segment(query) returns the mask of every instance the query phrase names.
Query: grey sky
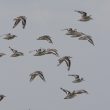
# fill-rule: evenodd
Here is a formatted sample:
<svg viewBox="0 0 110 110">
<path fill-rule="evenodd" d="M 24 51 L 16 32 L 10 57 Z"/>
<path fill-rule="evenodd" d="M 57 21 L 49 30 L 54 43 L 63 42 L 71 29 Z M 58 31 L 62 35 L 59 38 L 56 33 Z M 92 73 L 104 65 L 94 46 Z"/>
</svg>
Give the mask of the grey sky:
<svg viewBox="0 0 110 110">
<path fill-rule="evenodd" d="M 110 16 L 109 12 L 110 8 L 110 0 L 91 0 L 93 1 L 87 0 L 44 0 L 6 0 L 0 0 L 0 15 L 1 13 L 0 22 L 0 35 L 8 33 L 12 33 L 17 35 L 19 37 L 10 41 L 6 41 L 0 37 L 0 52 L 6 53 L 7 55 L 1 58 L 0 61 L 1 72 L 0 75 L 0 94 L 6 95 L 6 98 L 0 102 L 0 109 L 3 110 L 29 110 L 27 109 L 34 110 L 71 110 L 75 109 L 78 110 L 102 110 L 110 108 L 110 96 L 109 94 L 110 90 L 109 86 L 110 82 L 109 78 L 110 76 L 110 66 L 109 68 L 110 63 L 109 59 L 110 55 L 109 48 L 110 44 L 109 29 L 109 24 Z M 53 55 L 48 55 L 40 57 L 34 57 L 33 54 L 29 54 L 28 51 L 40 48 L 55 48 L 59 51 L 60 57 L 67 55 L 72 56 L 72 63 L 70 71 L 68 72 L 65 65 L 63 64 L 57 68 L 58 61 L 57 63 L 58 58 Z M 71 27 L 76 28 L 80 31 L 92 36 L 95 44 L 95 47 L 86 41 L 80 41 L 74 38 L 73 39 L 65 35 L 65 31 L 61 31 L 61 29 L 68 28 Z M 60 87 L 70 90 L 79 89 L 85 89 L 90 93 L 87 95 L 81 95 L 73 99 L 69 100 L 65 100 L 63 99 L 65 95 L 60 89 Z M 22 29 L 20 24 L 14 29 L 12 29 L 13 23 L 13 18 L 21 15 L 27 16 L 27 24 L 25 30 Z M 93 16 L 93 20 L 85 23 L 77 21 L 79 19 L 80 15 L 73 10 L 82 10 L 87 12 Z M 29 81 L 29 74 L 37 70 L 42 70 L 46 79 L 46 84 L 40 78 L 36 78 L 31 84 Z M 79 84 L 72 84 L 72 78 L 67 75 L 72 73 L 76 73 L 85 78 L 86 81 Z M 25 53 L 24 57 L 12 58 L 10 57 L 11 53 L 9 46 Z M 37 41 L 36 38 L 45 34 L 50 35 L 55 45 L 52 45 L 44 41 Z"/>
</svg>

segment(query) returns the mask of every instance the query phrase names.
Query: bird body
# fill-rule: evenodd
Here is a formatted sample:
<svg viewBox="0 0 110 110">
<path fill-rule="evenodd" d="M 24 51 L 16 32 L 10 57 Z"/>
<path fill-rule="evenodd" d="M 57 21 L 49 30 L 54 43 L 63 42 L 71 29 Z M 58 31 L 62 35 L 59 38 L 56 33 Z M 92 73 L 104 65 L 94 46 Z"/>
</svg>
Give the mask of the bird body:
<svg viewBox="0 0 110 110">
<path fill-rule="evenodd" d="M 66 35 L 72 35 L 78 30 L 76 29 L 68 28 L 70 29 L 66 29 L 67 31 Z"/>
<path fill-rule="evenodd" d="M 2 36 L 6 36 L 2 39 L 11 40 L 13 39 L 18 36 L 14 35 L 13 35 L 10 33 L 6 34 L 0 35 Z"/>
<path fill-rule="evenodd" d="M 37 49 L 39 50 L 34 50 L 37 52 L 33 55 L 36 56 L 40 56 L 45 55 L 46 51 L 46 49 Z"/>
<path fill-rule="evenodd" d="M 18 37 L 16 35 L 12 35 L 9 33 L 5 35 L 7 36 L 3 38 L 7 40 L 11 40 L 15 38 L 16 37 Z"/>
<path fill-rule="evenodd" d="M 67 35 L 71 35 L 72 39 L 74 37 L 79 37 L 85 34 L 81 32 L 76 31 L 78 30 L 76 29 L 73 30 L 72 28 L 68 28 L 70 29 L 64 29 L 67 30 L 66 36 Z"/>
<path fill-rule="evenodd" d="M 71 37 L 73 38 L 74 37 L 79 37 L 83 35 L 84 35 L 84 33 L 76 31 L 75 31 Z"/>
</svg>

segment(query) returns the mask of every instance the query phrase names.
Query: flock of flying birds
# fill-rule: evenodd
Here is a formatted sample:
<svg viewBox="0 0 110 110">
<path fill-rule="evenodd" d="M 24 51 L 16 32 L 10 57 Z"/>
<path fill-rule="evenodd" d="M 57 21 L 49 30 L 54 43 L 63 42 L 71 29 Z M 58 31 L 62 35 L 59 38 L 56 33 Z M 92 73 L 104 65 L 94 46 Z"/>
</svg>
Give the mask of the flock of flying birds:
<svg viewBox="0 0 110 110">
<path fill-rule="evenodd" d="M 86 34 L 82 32 L 78 32 L 77 29 L 67 28 L 69 29 L 62 29 L 67 31 L 66 35 L 71 37 L 74 38 L 76 37 L 77 38 L 80 40 L 85 40 L 89 41 L 94 47 L 94 43 L 91 36 Z M 51 48 L 46 49 L 44 48 L 40 48 L 36 50 L 29 51 L 29 53 L 35 52 L 36 53 L 32 55 L 35 56 L 42 56 L 48 54 L 52 54 L 56 56 L 56 57 L 60 57 L 59 56 L 57 49 Z M 60 89 L 64 92 L 65 92 L 66 96 L 65 95 L 64 99 L 70 99 L 80 94 L 86 93 L 87 94 L 89 93 L 85 90 L 82 90 L 84 89 L 70 91 L 65 89 L 61 87 Z M 60 66 L 64 61 L 66 65 L 67 66 L 67 70 L 69 71 L 71 66 L 71 60 L 69 60 L 73 57 L 68 56 L 64 56 L 58 59 L 58 65 L 56 66 Z M 21 21 L 22 25 L 22 28 L 25 29 L 26 23 L 26 19 L 28 19 L 24 16 L 20 16 L 15 18 L 14 19 L 13 18 L 14 22 L 13 28 L 15 28 Z M 31 82 L 37 77 L 39 77 L 44 81 L 46 81 L 45 76 L 44 78 L 43 72 L 38 70 L 34 72 L 29 75 L 30 79 L 30 83 Z M 92 20 L 92 19 L 91 15 L 87 15 L 87 13 L 83 11 L 74 10 L 76 11 L 74 12 L 77 12 L 81 14 L 81 18 L 77 21 L 84 22 L 86 22 Z M 12 52 L 11 56 L 9 57 L 15 57 L 24 56 L 24 53 L 14 49 L 13 48 L 9 46 L 9 48 Z M 73 83 L 80 83 L 85 80 L 81 77 L 77 74 L 71 74 L 67 75 L 70 76 L 74 77 Z M 43 35 L 36 39 L 39 40 L 44 40 L 48 42 L 49 43 L 53 44 L 53 42 L 50 36 L 48 35 Z M 11 40 L 17 37 L 16 35 L 13 35 L 10 33 L 6 34 L 0 36 L 4 38 L 2 39 Z M 0 101 L 5 97 L 7 96 L 4 95 L 0 95 Z M 1 57 L 7 54 L 3 53 L 0 53 L 0 57 Z"/>
</svg>

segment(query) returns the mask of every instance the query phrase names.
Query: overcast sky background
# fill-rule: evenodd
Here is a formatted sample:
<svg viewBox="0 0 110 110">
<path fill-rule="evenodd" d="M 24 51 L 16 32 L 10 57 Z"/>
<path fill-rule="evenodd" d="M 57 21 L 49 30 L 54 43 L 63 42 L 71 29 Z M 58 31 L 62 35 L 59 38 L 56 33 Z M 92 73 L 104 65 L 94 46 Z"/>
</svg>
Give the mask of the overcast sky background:
<svg viewBox="0 0 110 110">
<path fill-rule="evenodd" d="M 8 54 L 0 59 L 0 94 L 6 95 L 6 98 L 0 102 L 0 110 L 30 110 L 38 110 L 74 110 L 104 110 L 104 109 L 108 110 L 110 107 L 110 86 L 109 88 L 110 80 L 110 54 L 109 50 L 110 44 L 110 12 L 110 1 L 108 0 L 52 0 L 0 0 L 0 35 L 5 34 L 9 32 L 18 36 L 18 37 L 14 39 L 9 41 L 5 40 L 0 37 L 0 51 Z M 65 64 L 62 64 L 57 68 L 58 58 L 53 55 L 47 55 L 39 57 L 36 57 L 28 53 L 31 50 L 37 49 L 41 47 L 44 48 L 57 48 L 61 58 L 66 55 L 72 56 L 72 63 L 70 71 L 67 71 L 67 68 Z M 61 29 L 70 28 L 70 27 L 78 29 L 80 31 L 92 36 L 95 44 L 93 47 L 89 42 L 85 41 L 79 41 L 79 40 L 65 35 L 66 31 L 61 31 Z M 65 94 L 60 89 L 60 87 L 70 90 L 85 89 L 90 93 L 88 95 L 84 94 L 69 100 L 64 100 Z M 25 29 L 22 29 L 21 23 L 14 29 L 12 29 L 14 23 L 13 18 L 23 15 L 27 17 L 27 24 Z M 93 16 L 93 20 L 86 22 L 82 22 L 76 21 L 80 18 L 80 14 L 74 12 L 74 10 L 82 10 L 87 12 Z M 37 70 L 41 70 L 43 72 L 47 82 L 43 82 L 40 78 L 36 78 L 31 84 L 29 81 L 29 74 Z M 67 76 L 69 74 L 78 74 L 82 77 L 84 77 L 85 81 L 81 83 L 77 84 L 72 84 L 72 78 Z M 10 58 L 11 52 L 9 46 L 19 51 L 24 52 L 24 56 L 15 58 Z M 50 35 L 54 43 L 53 45 L 45 41 L 37 41 L 36 38 L 45 34 Z"/>
</svg>

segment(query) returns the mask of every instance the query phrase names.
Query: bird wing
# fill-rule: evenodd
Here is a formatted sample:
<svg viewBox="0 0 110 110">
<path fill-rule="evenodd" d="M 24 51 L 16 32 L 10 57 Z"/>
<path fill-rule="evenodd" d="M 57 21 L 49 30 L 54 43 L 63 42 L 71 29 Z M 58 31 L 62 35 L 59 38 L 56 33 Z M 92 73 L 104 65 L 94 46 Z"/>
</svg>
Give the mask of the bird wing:
<svg viewBox="0 0 110 110">
<path fill-rule="evenodd" d="M 45 35 L 40 37 L 36 40 L 47 40 L 49 43 L 53 43 L 50 36 L 49 35 Z"/>
<path fill-rule="evenodd" d="M 20 18 L 16 18 L 14 19 L 15 21 L 13 28 L 14 28 L 18 25 L 21 20 Z"/>
<path fill-rule="evenodd" d="M 87 36 L 85 35 L 80 37 L 79 36 L 79 40 L 87 40 Z"/>
<path fill-rule="evenodd" d="M 50 36 L 48 39 L 48 42 L 53 44 L 53 42 Z"/>
<path fill-rule="evenodd" d="M 68 72 L 70 69 L 71 63 L 70 59 L 66 59 L 63 61 L 65 61 L 68 68 Z"/>
<path fill-rule="evenodd" d="M 18 52 L 17 50 L 13 49 L 9 46 L 9 47 L 14 54 Z"/>
<path fill-rule="evenodd" d="M 26 24 L 26 19 L 22 19 L 22 23 L 23 29 L 25 28 Z"/>
<path fill-rule="evenodd" d="M 88 94 L 88 92 L 87 91 L 82 89 L 83 90 L 78 90 L 77 89 L 76 94 L 80 94 L 84 93 Z"/>
<path fill-rule="evenodd" d="M 46 54 L 53 54 L 57 56 L 59 56 L 59 55 L 56 49 L 47 49 Z"/>
<path fill-rule="evenodd" d="M 83 16 L 87 16 L 87 13 L 83 11 L 74 10 L 76 11 L 74 12 L 77 12 L 83 15 Z"/>
<path fill-rule="evenodd" d="M 33 73 L 35 74 L 31 73 L 30 76 L 31 76 L 30 79 L 30 83 L 33 79 L 34 80 L 37 75 L 38 74 Z"/>
<path fill-rule="evenodd" d="M 88 40 L 92 45 L 94 45 L 94 43 L 91 37 L 89 35 Z"/>
<path fill-rule="evenodd" d="M 61 88 L 59 88 L 67 94 L 71 94 L 71 92 L 65 89 Z"/>
<path fill-rule="evenodd" d="M 40 78 L 44 81 L 45 81 L 44 75 L 41 73 L 39 73 Z"/>
<path fill-rule="evenodd" d="M 69 76 L 74 76 L 76 80 L 77 79 L 79 78 L 79 75 L 74 74 L 70 75 L 72 74 L 68 75 Z"/>
</svg>

